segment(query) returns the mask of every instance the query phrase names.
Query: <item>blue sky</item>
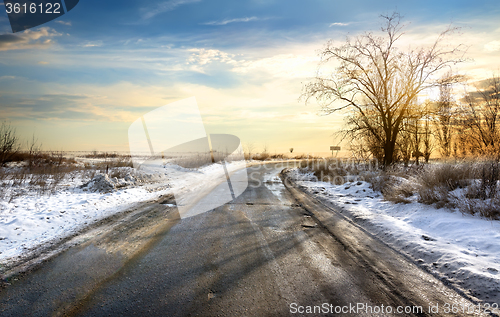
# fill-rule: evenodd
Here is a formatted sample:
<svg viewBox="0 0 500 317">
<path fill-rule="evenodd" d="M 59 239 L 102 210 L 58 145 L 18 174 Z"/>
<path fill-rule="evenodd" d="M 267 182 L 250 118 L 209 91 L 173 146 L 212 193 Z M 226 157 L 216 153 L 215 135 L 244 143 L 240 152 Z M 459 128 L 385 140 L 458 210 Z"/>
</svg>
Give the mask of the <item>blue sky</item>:
<svg viewBox="0 0 500 317">
<path fill-rule="evenodd" d="M 379 15 L 399 11 L 407 24 L 408 44 L 431 38 L 451 23 L 462 28 L 462 35 L 451 41 L 460 40 L 470 46 L 468 54 L 475 60 L 459 69 L 476 79 L 481 79 L 500 69 L 500 12 L 497 1 L 483 1 L 479 4 L 469 1 L 221 1 L 195 0 L 143 1 L 106 1 L 80 0 L 79 5 L 62 17 L 34 29 L 12 34 L 2 5 L 0 11 L 0 118 L 11 122 L 24 139 L 36 134 L 47 150 L 127 150 L 127 128 L 137 117 L 167 103 L 192 96 L 196 97 L 206 125 L 209 132 L 234 134 L 261 149 L 266 145 L 270 151 L 282 152 L 293 146 L 299 152 L 321 152 L 333 142 L 332 133 L 342 125 L 342 117 L 322 117 L 317 115 L 318 108 L 313 104 L 308 106 L 298 100 L 304 82 L 314 75 L 318 63 L 317 52 L 329 38 L 341 42 L 346 36 L 380 28 Z"/>
</svg>

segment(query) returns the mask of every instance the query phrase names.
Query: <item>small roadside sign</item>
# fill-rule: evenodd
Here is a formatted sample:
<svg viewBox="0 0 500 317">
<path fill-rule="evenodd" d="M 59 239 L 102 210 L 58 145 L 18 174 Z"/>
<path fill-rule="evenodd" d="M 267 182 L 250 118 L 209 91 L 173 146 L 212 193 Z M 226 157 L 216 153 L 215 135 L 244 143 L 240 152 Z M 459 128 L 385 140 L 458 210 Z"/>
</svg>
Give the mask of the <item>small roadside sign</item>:
<svg viewBox="0 0 500 317">
<path fill-rule="evenodd" d="M 341 147 L 339 146 L 330 146 L 330 150 L 332 151 L 332 156 L 333 158 L 333 153 L 335 150 L 337 155 L 339 150 L 340 152 Z"/>
</svg>

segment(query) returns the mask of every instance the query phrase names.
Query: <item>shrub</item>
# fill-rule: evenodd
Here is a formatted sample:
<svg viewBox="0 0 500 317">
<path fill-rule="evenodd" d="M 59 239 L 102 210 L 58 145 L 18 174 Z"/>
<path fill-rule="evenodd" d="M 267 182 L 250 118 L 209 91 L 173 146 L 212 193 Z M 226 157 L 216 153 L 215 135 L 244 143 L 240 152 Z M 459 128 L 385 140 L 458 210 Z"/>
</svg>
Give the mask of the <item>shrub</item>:
<svg viewBox="0 0 500 317">
<path fill-rule="evenodd" d="M 483 217 L 491 219 L 500 219 L 500 192 L 498 186 L 500 178 L 500 167 L 498 162 L 485 161 L 477 163 L 463 162 L 455 164 L 447 163 L 428 165 L 420 168 L 407 171 L 408 175 L 404 178 L 395 178 L 389 171 L 371 177 L 373 189 L 381 191 L 386 200 L 404 203 L 409 202 L 408 198 L 417 192 L 419 202 L 426 204 L 433 204 L 437 207 L 457 207 L 462 213 L 471 214 L 478 214 Z M 458 193 L 452 193 L 457 189 L 464 189 Z"/>
<path fill-rule="evenodd" d="M 303 170 L 303 172 L 312 172 L 319 181 L 329 182 L 333 184 L 339 185 L 349 181 L 364 179 L 362 174 L 369 170 L 370 166 L 369 164 L 355 164 L 354 161 L 347 159 L 339 159 L 335 158 L 326 159 L 312 159 L 302 160 L 299 164 L 299 168 Z"/>
<path fill-rule="evenodd" d="M 265 152 L 258 154 L 254 156 L 253 157 L 254 160 L 258 160 L 263 161 L 267 160 L 269 157 L 270 159 L 270 157 L 269 153 Z"/>
<path fill-rule="evenodd" d="M 385 175 L 377 177 L 381 180 L 378 182 L 372 183 L 372 188 L 381 192 L 386 200 L 391 201 L 395 203 L 409 203 L 411 202 L 408 198 L 414 195 L 416 191 L 415 187 L 413 183 L 404 178 L 393 175 L 387 175 L 387 173 L 384 173 Z"/>
<path fill-rule="evenodd" d="M 109 158 L 130 157 L 130 155 L 123 155 L 116 153 L 106 152 L 102 152 L 94 151 L 91 153 L 83 156 L 86 158 L 105 158 L 103 159 Z"/>
<path fill-rule="evenodd" d="M 443 207 L 449 205 L 451 197 L 449 193 L 458 188 L 465 188 L 470 184 L 473 173 L 472 165 L 469 163 L 465 163 L 453 164 L 443 163 L 441 164 L 426 165 L 425 168 L 418 172 L 415 176 L 411 177 L 410 181 L 416 184 L 416 190 L 419 196 L 419 201 L 425 204 L 432 204 L 436 203 L 436 207 Z"/>
<path fill-rule="evenodd" d="M 274 154 L 269 157 L 271 159 L 284 159 L 287 157 L 283 154 Z"/>
<path fill-rule="evenodd" d="M 194 155 L 180 156 L 173 158 L 170 161 L 171 163 L 185 168 L 198 168 L 212 163 L 212 157 L 210 153 L 201 153 Z M 214 161 L 216 159 L 215 155 L 214 157 Z"/>
<path fill-rule="evenodd" d="M 479 199 L 468 199 L 470 198 L 461 199 L 458 207 L 461 212 L 465 214 L 469 214 L 473 215 L 478 214 L 482 217 L 490 219 L 496 219 L 496 220 L 500 219 L 500 197 L 497 196 L 492 199 L 483 200 Z"/>
<path fill-rule="evenodd" d="M 3 121 L 0 126 L 0 165 L 4 165 L 5 163 L 10 161 L 13 156 L 18 152 L 19 148 L 19 140 L 16 135 L 15 131 L 10 125 Z"/>
<path fill-rule="evenodd" d="M 480 191 L 482 199 L 493 198 L 497 195 L 498 191 L 498 183 L 500 174 L 499 173 L 499 163 L 495 161 L 489 161 L 491 162 L 486 162 L 482 164 L 480 171 L 481 171 L 481 179 L 480 183 L 481 189 Z"/>
<path fill-rule="evenodd" d="M 381 192 L 386 200 L 398 203 L 408 203 L 412 201 L 411 197 L 416 195 L 419 202 L 426 204 L 433 204 L 438 208 L 445 207 L 458 208 L 462 213 L 476 215 L 490 219 L 500 219 L 500 165 L 497 161 L 447 163 L 427 164 L 419 166 L 405 167 L 401 165 L 394 165 L 383 170 L 379 170 L 369 163 L 355 164 L 345 164 L 345 161 L 330 159 L 301 160 L 299 167 L 303 172 L 313 173 L 317 180 L 330 182 L 338 184 L 338 180 L 345 180 L 354 175 L 359 179 L 369 182 L 373 190 Z"/>
<path fill-rule="evenodd" d="M 293 158 L 297 160 L 307 159 L 308 156 L 304 154 L 299 154 L 301 155 L 297 155 Z"/>
<path fill-rule="evenodd" d="M 463 188 L 469 185 L 470 181 L 474 174 L 473 166 L 469 163 L 450 164 L 444 163 L 442 164 L 427 165 L 417 176 L 418 183 L 422 186 L 428 188 L 441 187 L 443 186 L 451 191 L 458 188 Z"/>
</svg>

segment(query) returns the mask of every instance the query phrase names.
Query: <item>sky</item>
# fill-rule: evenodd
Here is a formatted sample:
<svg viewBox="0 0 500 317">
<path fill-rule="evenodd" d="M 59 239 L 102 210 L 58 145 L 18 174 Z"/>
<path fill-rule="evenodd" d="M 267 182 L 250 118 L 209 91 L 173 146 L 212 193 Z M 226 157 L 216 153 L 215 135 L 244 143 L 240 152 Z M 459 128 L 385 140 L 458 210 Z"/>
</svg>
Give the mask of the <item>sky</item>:
<svg viewBox="0 0 500 317">
<path fill-rule="evenodd" d="M 241 1 L 205 0 L 113 1 L 81 0 L 75 8 L 61 17 L 38 27 L 12 34 L 4 5 L 0 4 L 0 119 L 10 123 L 24 142 L 34 135 L 45 150 L 84 151 L 128 151 L 128 128 L 136 119 L 161 106 L 194 96 L 197 101 L 207 132 L 234 134 L 257 152 L 265 148 L 271 153 L 283 153 L 294 147 L 294 153 L 322 153 L 340 142 L 334 133 L 343 127 L 343 114 L 326 116 L 319 114 L 319 107 L 314 101 L 307 104 L 300 98 L 304 84 L 315 76 L 319 61 L 318 52 L 329 39 L 341 44 L 347 36 L 355 36 L 366 31 L 377 31 L 381 24 L 380 15 L 398 11 L 407 25 L 401 44 L 403 48 L 431 43 L 450 24 L 461 28 L 459 33 L 449 39 L 449 44 L 463 43 L 468 45 L 468 62 L 457 65 L 456 71 L 465 74 L 473 81 L 490 77 L 500 71 L 500 8 L 497 1 L 393 1 L 259 0 Z"/>
</svg>

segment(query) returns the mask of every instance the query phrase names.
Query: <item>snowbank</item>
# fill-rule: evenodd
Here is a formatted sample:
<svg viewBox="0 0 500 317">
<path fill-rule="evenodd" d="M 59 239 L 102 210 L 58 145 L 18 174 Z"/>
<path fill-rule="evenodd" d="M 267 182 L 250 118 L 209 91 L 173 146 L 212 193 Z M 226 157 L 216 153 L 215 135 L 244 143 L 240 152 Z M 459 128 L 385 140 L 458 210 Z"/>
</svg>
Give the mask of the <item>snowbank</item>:
<svg viewBox="0 0 500 317">
<path fill-rule="evenodd" d="M 65 181 L 56 192 L 51 195 L 38 195 L 36 191 L 26 190 L 23 195 L 18 196 L 10 201 L 0 200 L 0 264 L 22 254 L 28 250 L 45 243 L 71 235 L 84 227 L 109 216 L 126 210 L 136 203 L 152 200 L 171 193 L 174 189 L 195 188 L 199 184 L 213 181 L 221 169 L 214 164 L 194 170 L 187 170 L 181 167 L 170 164 L 152 174 L 137 172 L 134 177 L 130 174 L 121 179 L 112 178 L 104 174 L 96 174 L 92 180 L 82 185 L 81 177 L 73 177 Z M 228 170 L 232 171 L 246 167 L 246 162 L 240 161 L 227 164 Z"/>
<path fill-rule="evenodd" d="M 100 193 L 110 192 L 116 189 L 128 186 L 135 185 L 135 181 L 134 177 L 129 174 L 124 178 L 119 179 L 115 177 L 111 178 L 106 174 L 98 174 L 91 180 L 85 184 L 81 186 L 82 189 L 86 189 L 92 192 L 102 192 Z"/>
<path fill-rule="evenodd" d="M 315 182 L 309 174 L 304 175 L 296 169 L 289 173 L 303 189 L 325 202 L 339 207 L 342 213 L 394 248 L 400 250 L 418 263 L 462 288 L 467 294 L 487 302 L 500 303 L 500 221 L 490 221 L 476 216 L 464 215 L 457 210 L 441 209 L 415 202 L 404 204 L 395 204 L 384 200 L 381 194 L 372 190 L 367 182 L 349 182 L 342 185 L 334 185 L 323 182 Z"/>
</svg>

